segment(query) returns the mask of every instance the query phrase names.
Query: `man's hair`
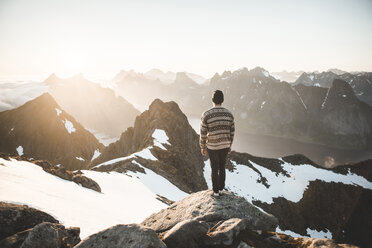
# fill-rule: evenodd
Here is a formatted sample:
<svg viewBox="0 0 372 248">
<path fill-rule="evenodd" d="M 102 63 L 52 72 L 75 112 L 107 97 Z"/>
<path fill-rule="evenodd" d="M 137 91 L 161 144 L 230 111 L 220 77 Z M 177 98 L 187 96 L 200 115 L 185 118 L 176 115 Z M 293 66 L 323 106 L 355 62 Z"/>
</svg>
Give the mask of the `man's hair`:
<svg viewBox="0 0 372 248">
<path fill-rule="evenodd" d="M 212 101 L 216 104 L 220 104 L 223 103 L 224 99 L 224 96 L 222 91 L 220 90 L 215 90 L 213 93 L 212 97 Z"/>
</svg>

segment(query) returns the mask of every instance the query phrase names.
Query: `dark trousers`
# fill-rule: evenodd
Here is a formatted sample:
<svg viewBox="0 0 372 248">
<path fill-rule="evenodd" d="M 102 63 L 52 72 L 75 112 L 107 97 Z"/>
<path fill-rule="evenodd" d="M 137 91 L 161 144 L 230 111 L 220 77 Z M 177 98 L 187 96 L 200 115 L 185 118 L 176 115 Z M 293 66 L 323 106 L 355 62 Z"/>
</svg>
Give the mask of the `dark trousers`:
<svg viewBox="0 0 372 248">
<path fill-rule="evenodd" d="M 229 151 L 229 148 L 224 148 L 226 149 L 214 150 L 207 149 L 210 160 L 211 169 L 212 173 L 211 172 L 212 180 L 213 191 L 217 194 L 219 190 L 223 190 L 225 186 L 226 173 L 225 172 L 225 165 L 227 160 L 227 156 Z"/>
</svg>

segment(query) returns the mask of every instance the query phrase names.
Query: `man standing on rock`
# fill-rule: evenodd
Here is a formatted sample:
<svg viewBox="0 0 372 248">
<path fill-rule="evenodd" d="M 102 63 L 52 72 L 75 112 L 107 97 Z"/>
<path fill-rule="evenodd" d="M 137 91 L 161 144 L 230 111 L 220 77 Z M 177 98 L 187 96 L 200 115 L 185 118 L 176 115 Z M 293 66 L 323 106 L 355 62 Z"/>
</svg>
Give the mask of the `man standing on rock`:
<svg viewBox="0 0 372 248">
<path fill-rule="evenodd" d="M 201 152 L 204 156 L 209 155 L 212 173 L 213 196 L 220 196 L 225 186 L 225 180 L 226 176 L 225 171 L 225 165 L 227 160 L 227 156 L 230 151 L 234 136 L 235 128 L 233 115 L 229 110 L 221 106 L 224 100 L 223 91 L 217 90 L 213 92 L 212 99 L 213 107 L 203 113 L 201 118 L 200 133 L 200 142 Z"/>
</svg>

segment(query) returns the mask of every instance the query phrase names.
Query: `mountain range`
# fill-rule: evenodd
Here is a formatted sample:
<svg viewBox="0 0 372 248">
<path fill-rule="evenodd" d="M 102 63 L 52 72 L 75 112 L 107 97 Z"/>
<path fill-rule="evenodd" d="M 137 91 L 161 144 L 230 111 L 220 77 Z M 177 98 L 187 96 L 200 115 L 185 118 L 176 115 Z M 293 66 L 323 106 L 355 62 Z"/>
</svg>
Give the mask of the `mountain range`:
<svg viewBox="0 0 372 248">
<path fill-rule="evenodd" d="M 198 145 L 198 135 L 191 127 L 185 115 L 176 103 L 154 100 L 147 110 L 137 117 L 134 126 L 124 131 L 118 141 L 104 148 L 70 116 L 55 103 L 50 95 L 46 94 L 16 109 L 3 112 L 8 115 L 2 119 L 1 126 L 8 122 L 6 131 L 15 123 L 10 116 L 14 114 L 15 118 L 20 116 L 37 117 L 41 120 L 44 113 L 48 114 L 44 122 L 48 124 L 44 129 L 53 129 L 53 133 L 60 133 L 64 137 L 73 136 L 79 132 L 86 133 L 92 140 L 79 139 L 79 146 L 86 149 L 95 140 L 101 148 L 101 154 L 92 159 L 95 146 L 91 148 L 90 153 L 84 164 L 83 174 L 98 183 L 102 193 L 98 193 L 69 181 L 62 180 L 44 171 L 40 167 L 29 162 L 1 159 L 0 171 L 2 178 L 0 188 L 7 188 L 7 191 L 1 191 L 1 200 L 31 204 L 45 210 L 55 215 L 66 224 L 83 227 L 84 237 L 114 224 L 132 221 L 135 212 L 137 222 L 143 220 L 151 211 L 155 211 L 183 198 L 194 192 L 203 195 L 204 190 L 211 187 L 209 160 L 202 157 Z M 303 155 L 292 155 L 276 159 L 260 157 L 234 151 L 229 154 L 226 187 L 230 192 L 242 197 L 248 202 L 277 218 L 279 225 L 275 232 L 306 237 L 330 238 L 339 243 L 349 243 L 367 247 L 371 228 L 370 214 L 372 191 L 372 161 L 368 160 L 360 163 L 328 169 L 323 168 Z M 51 131 L 45 134 L 40 130 L 21 136 L 16 132 L 17 141 L 30 139 L 37 148 L 40 141 L 33 137 L 41 136 L 44 141 L 52 136 Z M 24 158 L 14 157 L 23 160 L 35 154 L 28 153 L 29 146 L 24 144 Z M 71 207 L 74 211 L 51 204 L 54 200 Z M 66 151 L 47 150 L 56 156 Z M 28 196 L 23 192 L 27 184 L 29 189 Z M 41 106 L 47 106 L 39 112 L 34 109 Z M 38 126 L 28 119 L 29 126 Z M 170 205 L 170 211 L 180 204 Z M 42 159 L 53 160 L 43 155 Z M 73 124 L 66 126 L 67 120 Z M 56 144 L 48 146 L 55 149 Z M 74 147 L 74 143 L 70 142 L 69 146 Z M 75 158 L 65 157 L 68 161 Z M 35 183 L 36 177 L 40 183 Z M 57 124 L 49 126 L 51 122 Z M 92 215 L 96 216 L 92 222 Z"/>
</svg>

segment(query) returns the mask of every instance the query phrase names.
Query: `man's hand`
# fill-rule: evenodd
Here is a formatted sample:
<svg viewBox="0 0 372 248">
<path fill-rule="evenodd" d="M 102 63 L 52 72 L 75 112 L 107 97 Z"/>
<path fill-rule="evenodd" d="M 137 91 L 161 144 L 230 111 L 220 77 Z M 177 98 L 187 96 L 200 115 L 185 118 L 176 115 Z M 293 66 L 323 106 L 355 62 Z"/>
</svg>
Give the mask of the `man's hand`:
<svg viewBox="0 0 372 248">
<path fill-rule="evenodd" d="M 201 152 L 203 156 L 207 156 L 208 152 L 207 153 L 207 149 L 203 148 L 205 149 L 201 149 Z"/>
</svg>

